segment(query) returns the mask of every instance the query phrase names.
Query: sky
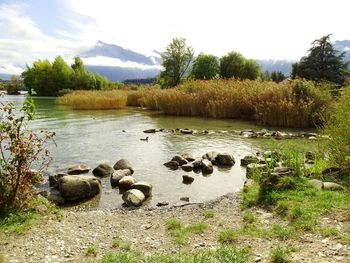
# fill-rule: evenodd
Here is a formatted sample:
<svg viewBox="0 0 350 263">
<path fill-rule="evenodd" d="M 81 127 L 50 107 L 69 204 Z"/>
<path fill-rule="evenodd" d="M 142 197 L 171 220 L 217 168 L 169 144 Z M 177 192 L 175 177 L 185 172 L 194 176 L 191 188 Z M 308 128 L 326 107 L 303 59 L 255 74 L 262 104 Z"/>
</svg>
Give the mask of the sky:
<svg viewBox="0 0 350 263">
<path fill-rule="evenodd" d="M 0 0 L 0 73 L 20 74 L 25 66 L 39 59 L 51 59 L 60 54 L 68 61 L 81 52 L 90 48 L 99 40 L 124 47 L 146 55 L 151 55 L 153 49 L 162 52 L 174 37 L 184 37 L 198 55 L 201 52 L 221 56 L 231 51 L 238 51 L 248 58 L 257 59 L 275 59 L 298 60 L 307 53 L 312 41 L 328 34 L 332 34 L 332 41 L 350 39 L 349 20 L 350 0 L 123 0 Z"/>
</svg>

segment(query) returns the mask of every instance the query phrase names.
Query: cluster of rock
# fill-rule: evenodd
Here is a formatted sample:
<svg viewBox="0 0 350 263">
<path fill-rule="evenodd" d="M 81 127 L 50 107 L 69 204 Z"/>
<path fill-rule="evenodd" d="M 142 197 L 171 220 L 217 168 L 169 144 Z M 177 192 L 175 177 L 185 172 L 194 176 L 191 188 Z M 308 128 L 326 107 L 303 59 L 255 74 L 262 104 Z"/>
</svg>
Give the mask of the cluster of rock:
<svg viewBox="0 0 350 263">
<path fill-rule="evenodd" d="M 205 154 L 199 158 L 194 158 L 188 154 L 176 155 L 169 161 L 163 164 L 171 170 L 176 170 L 180 168 L 185 171 L 188 172 L 192 171 L 197 172 L 202 172 L 203 175 L 207 175 L 213 173 L 213 165 L 230 167 L 235 164 L 235 160 L 233 155 L 229 153 L 221 153 L 214 151 L 212 151 Z M 194 178 L 184 174 L 183 179 L 183 183 L 188 184 L 192 183 L 194 180 Z"/>
<path fill-rule="evenodd" d="M 295 133 L 286 132 L 278 131 L 268 131 L 267 129 L 263 129 L 258 131 L 250 130 L 251 129 L 239 131 L 233 130 L 235 131 L 228 131 L 222 130 L 218 131 L 208 130 L 199 130 L 201 131 L 186 128 L 166 129 L 160 128 L 162 129 L 149 129 L 142 131 L 145 133 L 155 133 L 159 132 L 175 134 L 205 134 L 226 133 L 230 133 L 241 136 L 247 138 L 273 138 L 277 139 L 300 138 L 307 138 L 305 139 L 315 140 L 320 137 L 328 138 L 328 136 L 321 136 L 316 133 L 311 132 Z"/>
<path fill-rule="evenodd" d="M 113 167 L 105 163 L 99 164 L 92 172 L 94 176 L 81 175 L 90 172 L 90 167 L 83 165 L 79 165 L 73 166 L 67 169 L 67 173 L 62 173 L 49 176 L 49 181 L 50 191 L 41 192 L 41 194 L 51 201 L 55 202 L 57 204 L 62 204 L 68 201 L 75 201 L 87 199 L 99 194 L 101 191 L 102 187 L 100 178 L 105 178 L 110 177 L 110 181 L 112 188 L 118 187 L 123 193 L 122 198 L 127 206 L 140 206 L 152 193 L 152 185 L 146 182 L 137 182 L 133 175 L 134 171 L 129 163 L 126 159 L 122 159 L 117 161 Z"/>
</svg>

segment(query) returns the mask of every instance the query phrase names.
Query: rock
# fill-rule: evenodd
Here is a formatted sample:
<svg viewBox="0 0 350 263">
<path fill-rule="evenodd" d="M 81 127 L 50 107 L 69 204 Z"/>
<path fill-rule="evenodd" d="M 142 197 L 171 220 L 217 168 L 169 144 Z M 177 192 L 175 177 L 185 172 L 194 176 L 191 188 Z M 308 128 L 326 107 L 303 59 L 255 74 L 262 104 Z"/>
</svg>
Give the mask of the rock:
<svg viewBox="0 0 350 263">
<path fill-rule="evenodd" d="M 121 160 L 117 161 L 113 167 L 116 170 L 120 170 L 129 169 L 131 172 L 132 175 L 134 172 L 133 167 L 132 169 L 131 165 L 129 161 L 125 159 L 119 159 Z"/>
<path fill-rule="evenodd" d="M 295 175 L 295 173 L 294 169 L 287 167 L 275 167 L 272 172 L 274 174 L 276 174 L 282 176 L 291 176 Z"/>
<path fill-rule="evenodd" d="M 179 163 L 175 161 L 170 161 L 163 164 L 163 165 L 169 168 L 169 169 L 176 170 L 179 168 Z"/>
<path fill-rule="evenodd" d="M 323 182 L 320 180 L 314 179 L 312 179 L 308 181 L 312 186 L 318 190 L 322 190 L 323 188 Z"/>
<path fill-rule="evenodd" d="M 58 180 L 58 187 L 61 194 L 64 199 L 70 201 L 78 200 L 92 197 L 100 193 L 101 189 L 101 181 L 97 178 L 93 176 L 84 176 L 72 175 L 68 175 L 63 177 Z"/>
<path fill-rule="evenodd" d="M 317 137 L 313 136 L 308 137 L 309 140 L 317 140 Z"/>
<path fill-rule="evenodd" d="M 257 136 L 257 134 L 252 130 L 242 130 L 240 133 L 241 136 L 248 138 L 256 138 Z"/>
<path fill-rule="evenodd" d="M 192 166 L 193 164 L 193 168 L 194 170 L 198 169 L 201 169 L 202 165 L 202 163 L 203 159 L 201 158 L 196 159 L 194 162 L 193 160 Z"/>
<path fill-rule="evenodd" d="M 60 174 L 49 175 L 49 186 L 54 188 L 58 188 L 58 180 L 64 176 L 68 175 L 64 173 L 58 173 Z"/>
<path fill-rule="evenodd" d="M 186 159 L 179 155 L 174 156 L 171 160 L 171 161 L 175 161 L 178 162 L 178 163 L 180 166 L 188 163 L 188 161 Z"/>
<path fill-rule="evenodd" d="M 134 177 L 130 176 L 124 176 L 124 177 L 120 179 L 118 183 L 119 187 L 119 188 L 124 189 L 130 189 L 132 185 L 136 183 L 136 179 Z"/>
<path fill-rule="evenodd" d="M 311 137 L 315 137 L 316 138 L 318 136 L 317 133 L 302 133 L 301 135 L 304 137 L 310 138 Z"/>
<path fill-rule="evenodd" d="M 228 153 L 221 153 L 217 155 L 215 159 L 217 164 L 217 165 L 226 166 L 233 166 L 235 164 L 235 160 L 233 155 Z"/>
<path fill-rule="evenodd" d="M 119 181 L 124 177 L 126 176 L 130 176 L 131 175 L 131 171 L 128 169 L 123 169 L 125 170 L 120 170 L 114 171 L 110 178 L 110 182 L 112 187 L 117 187 L 119 185 Z"/>
<path fill-rule="evenodd" d="M 212 164 L 216 165 L 214 164 L 216 164 L 216 160 L 215 160 L 219 153 L 220 152 L 214 151 L 210 151 L 212 152 L 209 152 L 203 155 L 202 158 L 202 159 L 206 159 L 212 162 Z"/>
<path fill-rule="evenodd" d="M 267 134 L 268 131 L 265 129 L 263 129 L 255 133 L 259 136 L 265 136 L 263 135 Z"/>
<path fill-rule="evenodd" d="M 193 170 L 193 164 L 189 163 L 182 165 L 181 167 L 184 171 L 189 172 Z"/>
<path fill-rule="evenodd" d="M 245 156 L 244 158 L 240 160 L 241 166 L 247 166 L 248 164 L 255 163 L 259 163 L 259 161 L 258 157 L 251 155 L 247 155 L 249 156 Z"/>
<path fill-rule="evenodd" d="M 190 201 L 189 197 L 181 197 L 180 200 L 185 202 L 189 202 Z"/>
<path fill-rule="evenodd" d="M 105 163 L 101 163 L 103 164 L 99 164 L 92 172 L 95 176 L 100 177 L 108 177 L 112 175 L 114 171 L 114 169 L 109 165 Z"/>
<path fill-rule="evenodd" d="M 166 206 L 170 204 L 164 201 L 161 202 L 158 202 L 156 205 L 157 207 Z"/>
<path fill-rule="evenodd" d="M 184 175 L 182 176 L 183 180 L 182 182 L 185 184 L 191 184 L 194 180 L 194 178 L 190 176 L 186 175 Z"/>
<path fill-rule="evenodd" d="M 266 164 L 262 164 L 250 163 L 252 164 L 248 164 L 246 170 L 246 178 L 251 178 L 254 174 L 255 173 L 259 173 L 268 171 L 267 170 L 267 166 Z"/>
<path fill-rule="evenodd" d="M 213 173 L 213 166 L 211 162 L 207 159 L 203 159 L 202 162 L 202 164 L 201 169 L 203 174 L 208 174 Z"/>
<path fill-rule="evenodd" d="M 156 133 L 157 130 L 155 129 L 148 129 L 143 131 L 145 133 Z"/>
<path fill-rule="evenodd" d="M 145 196 L 140 190 L 136 189 L 132 189 L 127 191 L 122 195 L 122 198 L 126 204 L 126 205 L 131 206 L 141 206 L 144 200 L 145 200 Z"/>
<path fill-rule="evenodd" d="M 179 131 L 183 134 L 193 134 L 194 131 L 190 129 L 180 129 Z"/>
<path fill-rule="evenodd" d="M 144 194 L 146 198 L 150 197 L 152 194 L 152 185 L 146 182 L 139 182 L 135 183 L 131 185 L 131 189 L 135 189 L 139 190 Z"/>
<path fill-rule="evenodd" d="M 78 175 L 80 174 L 87 173 L 89 172 L 91 168 L 88 166 L 83 164 L 81 165 L 77 165 L 70 167 L 69 167 L 67 171 L 68 175 Z"/>
<path fill-rule="evenodd" d="M 324 182 L 323 185 L 323 190 L 328 191 L 344 191 L 345 189 L 344 187 L 339 184 L 332 182 Z"/>
<path fill-rule="evenodd" d="M 182 155 L 181 153 L 181 157 L 182 157 L 188 161 L 188 162 L 192 162 L 195 161 L 195 158 L 191 155 L 187 153 L 183 153 Z"/>
</svg>

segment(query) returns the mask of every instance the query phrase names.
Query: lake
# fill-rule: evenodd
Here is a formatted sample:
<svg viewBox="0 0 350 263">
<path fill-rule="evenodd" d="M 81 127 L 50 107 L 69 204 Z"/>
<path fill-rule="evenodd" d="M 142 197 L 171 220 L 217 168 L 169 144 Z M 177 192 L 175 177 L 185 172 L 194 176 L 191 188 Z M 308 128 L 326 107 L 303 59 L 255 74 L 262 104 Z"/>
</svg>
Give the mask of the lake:
<svg viewBox="0 0 350 263">
<path fill-rule="evenodd" d="M 100 163 L 105 162 L 113 166 L 116 161 L 123 158 L 128 159 L 135 170 L 134 177 L 139 181 L 145 181 L 153 184 L 153 195 L 145 205 L 154 206 L 159 202 L 167 202 L 171 205 L 184 203 L 179 198 L 188 196 L 191 202 L 202 202 L 211 200 L 227 193 L 238 191 L 243 185 L 245 178 L 245 169 L 240 167 L 240 159 L 249 154 L 254 154 L 260 147 L 273 139 L 251 139 L 240 136 L 233 131 L 248 129 L 258 130 L 265 128 L 252 123 L 234 120 L 220 120 L 200 118 L 164 116 L 160 113 L 133 108 L 119 110 L 85 111 L 72 110 L 67 107 L 56 105 L 54 98 L 35 98 L 37 113 L 36 118 L 30 125 L 33 130 L 45 129 L 56 133 L 55 139 L 57 146 L 53 144 L 49 146 L 53 159 L 49 169 L 50 173 L 64 171 L 70 166 L 76 164 L 87 164 L 93 169 Z M 175 171 L 170 170 L 163 165 L 175 155 L 185 153 L 198 157 L 212 150 L 232 153 L 236 159 L 236 163 L 231 169 L 214 167 L 214 173 L 206 176 L 192 172 L 185 172 L 180 169 Z M 117 189 L 111 189 L 109 178 L 102 179 L 103 190 L 100 196 L 84 204 L 87 208 L 112 209 L 121 207 L 123 202 Z M 205 130 L 213 131 L 208 134 L 197 134 L 189 135 L 160 132 L 153 134 L 146 134 L 142 131 L 150 128 L 163 129 L 189 128 L 200 131 Z M 7 96 L 0 99 L 10 101 L 19 106 L 24 101 L 24 96 Z M 185 173 L 195 178 L 193 184 L 187 185 L 182 183 L 182 177 Z M 148 143 L 139 139 L 149 137 Z"/>
</svg>

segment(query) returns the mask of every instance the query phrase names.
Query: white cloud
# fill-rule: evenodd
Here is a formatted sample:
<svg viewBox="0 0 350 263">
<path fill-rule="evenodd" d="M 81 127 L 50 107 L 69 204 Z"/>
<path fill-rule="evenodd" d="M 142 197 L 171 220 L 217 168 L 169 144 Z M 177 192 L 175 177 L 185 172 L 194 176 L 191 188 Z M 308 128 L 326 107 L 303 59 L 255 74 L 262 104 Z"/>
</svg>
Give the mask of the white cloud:
<svg viewBox="0 0 350 263">
<path fill-rule="evenodd" d="M 147 65 L 141 64 L 134 62 L 129 61 L 125 62 L 115 58 L 106 57 L 102 56 L 97 56 L 95 57 L 83 58 L 84 64 L 92 66 L 109 66 L 113 67 L 132 68 L 136 68 L 144 70 L 155 69 L 161 70 L 162 68 L 161 66 L 153 65 Z"/>
</svg>

